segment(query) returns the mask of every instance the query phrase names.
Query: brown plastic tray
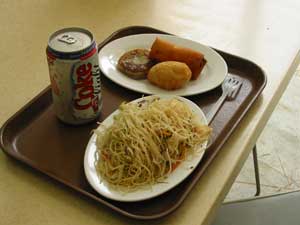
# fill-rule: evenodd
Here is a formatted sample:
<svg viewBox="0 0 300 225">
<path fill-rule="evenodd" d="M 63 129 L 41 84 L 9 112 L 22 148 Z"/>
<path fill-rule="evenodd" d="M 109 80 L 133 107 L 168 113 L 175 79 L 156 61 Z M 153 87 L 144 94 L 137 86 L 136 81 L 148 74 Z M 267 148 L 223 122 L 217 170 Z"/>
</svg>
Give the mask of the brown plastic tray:
<svg viewBox="0 0 300 225">
<path fill-rule="evenodd" d="M 226 101 L 212 122 L 213 134 L 211 144 L 200 163 L 193 173 L 180 184 L 168 192 L 155 198 L 141 202 L 129 203 L 124 203 L 110 200 L 103 197 L 94 191 L 88 183 L 83 171 L 83 158 L 86 145 L 91 135 L 91 130 L 96 127 L 96 122 L 81 126 L 72 126 L 63 124 L 56 119 L 53 111 L 50 86 L 43 91 L 10 118 L 1 128 L 1 148 L 7 154 L 86 196 L 124 215 L 138 219 L 154 219 L 167 215 L 179 207 L 221 148 L 266 85 L 266 77 L 262 69 L 254 63 L 242 58 L 217 50 L 225 60 L 228 66 L 230 75 L 236 76 L 243 81 L 243 85 L 237 97 L 232 101 Z M 103 104 L 103 109 L 99 119 L 101 121 L 118 108 L 119 104 L 125 100 L 129 101 L 141 97 L 142 94 L 125 89 L 102 76 Z M 99 45 L 99 49 L 112 40 L 130 35 L 144 33 L 166 33 L 156 29 L 148 27 L 133 26 L 124 28 L 115 32 Z M 204 94 L 187 97 L 198 105 L 207 113 L 211 107 L 221 95 L 221 88 L 219 87 Z"/>
</svg>

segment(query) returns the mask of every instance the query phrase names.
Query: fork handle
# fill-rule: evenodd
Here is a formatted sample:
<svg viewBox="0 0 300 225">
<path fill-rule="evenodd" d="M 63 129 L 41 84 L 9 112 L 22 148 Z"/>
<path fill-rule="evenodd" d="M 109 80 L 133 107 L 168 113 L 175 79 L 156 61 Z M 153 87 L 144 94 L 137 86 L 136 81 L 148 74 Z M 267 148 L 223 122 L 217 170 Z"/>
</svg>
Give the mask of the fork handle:
<svg viewBox="0 0 300 225">
<path fill-rule="evenodd" d="M 224 102 L 225 101 L 228 94 L 228 93 L 223 92 L 223 94 L 221 96 L 213 106 L 209 112 L 208 112 L 206 116 L 207 120 L 207 123 L 210 124 L 217 113 Z"/>
</svg>

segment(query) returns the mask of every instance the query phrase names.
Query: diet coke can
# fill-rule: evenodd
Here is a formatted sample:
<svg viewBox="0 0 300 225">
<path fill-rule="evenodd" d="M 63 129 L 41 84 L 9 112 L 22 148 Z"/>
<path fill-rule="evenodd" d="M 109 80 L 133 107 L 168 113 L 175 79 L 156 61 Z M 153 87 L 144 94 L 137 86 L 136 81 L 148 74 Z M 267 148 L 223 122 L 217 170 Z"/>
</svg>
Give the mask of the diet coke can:
<svg viewBox="0 0 300 225">
<path fill-rule="evenodd" d="M 55 113 L 60 120 L 66 123 L 73 124 L 83 124 L 95 120 L 100 113 L 102 106 L 100 72 L 96 42 L 94 41 L 93 36 L 90 31 L 80 28 L 66 28 L 53 33 L 50 37 L 46 51 L 49 69 L 50 80 L 51 82 L 53 102 Z"/>
</svg>

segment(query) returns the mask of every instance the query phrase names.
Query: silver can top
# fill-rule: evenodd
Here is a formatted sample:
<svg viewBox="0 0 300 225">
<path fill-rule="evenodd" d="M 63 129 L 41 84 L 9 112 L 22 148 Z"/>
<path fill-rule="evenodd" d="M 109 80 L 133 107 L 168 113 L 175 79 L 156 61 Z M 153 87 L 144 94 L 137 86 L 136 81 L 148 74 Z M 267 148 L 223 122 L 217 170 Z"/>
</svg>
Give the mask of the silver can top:
<svg viewBox="0 0 300 225">
<path fill-rule="evenodd" d="M 52 34 L 49 39 L 48 46 L 52 49 L 59 52 L 68 53 L 80 51 L 85 49 L 89 47 L 93 42 L 93 35 L 88 30 L 81 28 L 65 28 L 60 30 L 59 30 Z"/>
</svg>

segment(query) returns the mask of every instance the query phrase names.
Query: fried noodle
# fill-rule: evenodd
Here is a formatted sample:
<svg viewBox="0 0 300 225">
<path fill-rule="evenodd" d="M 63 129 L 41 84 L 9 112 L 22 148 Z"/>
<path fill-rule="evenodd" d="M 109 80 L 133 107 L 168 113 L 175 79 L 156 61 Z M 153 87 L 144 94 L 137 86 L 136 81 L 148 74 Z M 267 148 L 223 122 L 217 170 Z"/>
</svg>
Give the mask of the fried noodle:
<svg viewBox="0 0 300 225">
<path fill-rule="evenodd" d="M 201 124 L 189 107 L 183 102 L 175 98 L 169 99 L 160 99 L 158 98 L 150 101 L 144 100 L 139 103 L 124 103 L 119 107 L 120 113 L 115 115 L 113 124 L 109 128 L 95 130 L 97 137 L 96 142 L 98 157 L 96 157 L 95 164 L 98 174 L 112 185 L 116 187 L 125 187 L 130 191 L 144 185 L 151 185 L 162 181 L 190 154 L 196 151 L 198 146 L 207 141 L 211 133 L 211 128 L 206 125 Z"/>
</svg>

